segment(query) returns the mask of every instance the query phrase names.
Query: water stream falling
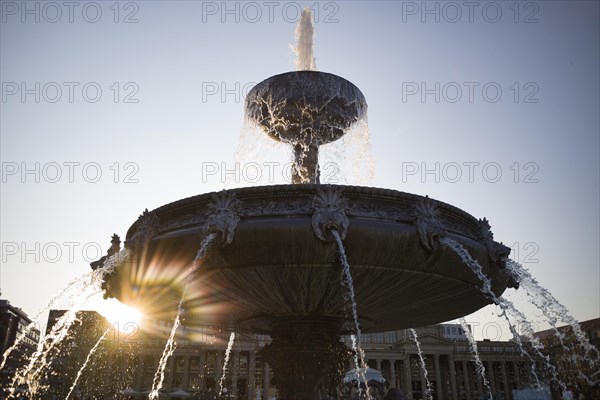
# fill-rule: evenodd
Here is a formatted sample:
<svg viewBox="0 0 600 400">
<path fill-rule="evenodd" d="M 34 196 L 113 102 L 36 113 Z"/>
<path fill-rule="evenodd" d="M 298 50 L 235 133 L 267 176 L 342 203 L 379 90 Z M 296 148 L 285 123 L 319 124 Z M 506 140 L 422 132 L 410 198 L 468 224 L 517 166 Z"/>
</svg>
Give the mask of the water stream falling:
<svg viewBox="0 0 600 400">
<path fill-rule="evenodd" d="M 536 279 L 531 275 L 527 269 L 517 262 L 512 260 L 507 260 L 507 269 L 511 271 L 518 280 L 530 299 L 533 305 L 540 309 L 549 322 L 566 355 L 571 353 L 575 362 L 580 356 L 573 347 L 564 343 L 565 337 L 565 333 L 561 332 L 557 327 L 559 321 L 565 322 L 570 326 L 574 333 L 578 343 L 584 350 L 583 360 L 589 362 L 593 366 L 600 369 L 600 353 L 589 341 L 578 322 L 570 315 L 566 307 L 559 302 L 548 290 L 539 285 Z M 599 382 L 597 381 L 590 381 L 586 379 L 591 386 Z"/>
<path fill-rule="evenodd" d="M 319 155 L 319 163 L 321 174 L 321 183 L 366 186 L 372 186 L 375 167 L 375 161 L 372 154 L 371 136 L 368 124 L 367 117 L 366 117 L 355 122 L 340 139 L 333 142 L 321 145 Z"/>
<path fill-rule="evenodd" d="M 102 292 L 101 285 L 107 275 L 113 272 L 129 255 L 129 251 L 124 249 L 106 259 L 103 267 L 86 273 L 73 281 L 59 293 L 51 299 L 46 308 L 38 313 L 38 318 L 52 307 L 59 301 L 65 301 L 69 304 L 61 304 L 68 311 L 57 320 L 51 329 L 38 344 L 37 349 L 29 359 L 28 363 L 16 371 L 9 388 L 8 399 L 14 398 L 15 393 L 20 386 L 26 385 L 32 397 L 42 388 L 40 381 L 49 363 L 49 357 L 68 336 L 68 331 L 77 319 L 77 312 L 83 310 L 88 301 Z M 5 352 L 5 362 L 10 354 L 21 342 L 24 336 L 20 336 L 20 340 Z M 30 329 L 38 323 L 28 325 Z"/>
<path fill-rule="evenodd" d="M 153 381 L 153 385 L 148 398 L 152 400 L 158 399 L 164 381 L 166 364 L 168 360 L 175 350 L 176 345 L 175 340 L 175 335 L 177 330 L 181 324 L 181 316 L 183 312 L 183 304 L 185 300 L 190 280 L 194 273 L 200 266 L 208 247 L 216 236 L 214 232 L 204 238 L 192 264 L 185 272 L 184 281 L 185 282 L 183 292 L 177 308 L 177 313 L 168 339 L 166 343 L 156 372 Z"/>
<path fill-rule="evenodd" d="M 225 382 L 226 374 L 226 370 L 228 366 L 229 361 L 235 338 L 235 332 L 231 332 L 228 344 L 226 349 L 224 362 L 223 366 L 222 373 L 219 383 L 220 390 L 219 392 L 219 396 L 222 396 Z"/>
<path fill-rule="evenodd" d="M 36 350 L 29 360 L 27 365 L 16 371 L 15 375 L 10 385 L 8 399 L 12 399 L 19 386 L 26 385 L 30 394 L 35 395 L 42 387 L 40 382 L 44 372 L 49 363 L 49 357 L 54 349 L 55 351 L 59 344 L 68 337 L 68 331 L 76 320 L 76 310 L 69 310 L 56 321 L 50 332 L 45 335 L 44 339 L 39 342 Z"/>
<path fill-rule="evenodd" d="M 416 346 L 422 372 L 426 383 L 425 394 L 428 400 L 433 400 L 432 389 L 431 384 L 427 376 L 428 372 L 426 366 L 425 360 L 424 360 L 420 344 L 415 329 L 411 328 L 409 330 Z"/>
<path fill-rule="evenodd" d="M 79 295 L 81 291 L 82 287 L 86 286 L 91 279 L 90 279 L 93 274 L 97 273 L 97 271 L 90 271 L 85 273 L 85 274 L 74 279 L 65 286 L 60 292 L 53 296 L 43 308 L 32 318 L 32 322 L 16 337 L 14 344 L 5 351 L 2 361 L 0 364 L 0 370 L 3 369 L 12 352 L 21 345 L 23 341 L 32 330 L 40 325 L 42 316 L 46 314 L 50 310 L 56 307 L 55 304 L 65 298 L 72 298 L 74 294 Z"/>
<path fill-rule="evenodd" d="M 68 400 L 73 392 L 79 380 L 81 375 L 85 369 L 90 360 L 92 356 L 96 351 L 99 346 L 109 332 L 113 330 L 112 326 L 106 330 L 93 347 L 88 354 L 83 364 L 79 370 L 73 383 L 71 386 L 69 391 L 64 400 Z"/>
<path fill-rule="evenodd" d="M 493 399 L 490 385 L 485 373 L 485 369 L 478 352 L 477 343 L 474 338 L 464 318 L 460 318 L 459 321 L 464 332 L 470 344 L 473 357 L 476 364 L 476 368 L 477 372 L 481 378 L 487 394 L 489 400 Z"/>
<path fill-rule="evenodd" d="M 168 339 L 159 362 L 159 365 L 154 377 L 151 391 L 148 398 L 154 400 L 158 398 L 164 381 L 166 364 L 170 356 L 174 353 L 175 345 L 174 337 L 177 330 L 180 325 L 180 317 L 182 313 L 184 296 L 183 295 L 178 305 L 177 314 Z"/>
<path fill-rule="evenodd" d="M 559 379 L 557 368 L 550 361 L 549 355 L 543 354 L 540 350 L 544 347 L 534 335 L 535 330 L 524 314 L 520 311 L 508 300 L 501 296 L 499 297 L 492 291 L 490 279 L 483 273 L 481 265 L 471 257 L 467 250 L 459 243 L 447 237 L 440 240 L 459 256 L 466 265 L 470 267 L 482 282 L 483 284 L 482 292 L 490 298 L 495 304 L 501 308 L 500 316 L 504 317 L 508 324 L 514 340 L 518 345 L 522 354 L 530 359 L 531 365 L 531 373 L 535 377 L 537 388 L 542 388 L 541 384 L 535 368 L 536 363 L 534 358 L 525 349 L 522 342 L 520 334 L 514 326 L 517 325 L 523 329 L 522 335 L 526 337 L 530 343 L 531 347 L 539 358 L 543 360 L 545 368 L 552 375 L 552 379 L 558 383 L 562 391 L 566 390 L 566 385 L 563 381 Z M 510 313 L 518 324 L 513 324 L 506 313 Z"/>
<path fill-rule="evenodd" d="M 343 269 L 343 281 L 346 287 L 350 304 L 354 324 L 355 334 L 351 334 L 351 339 L 352 349 L 354 353 L 354 366 L 359 382 L 364 383 L 367 390 L 367 396 L 370 398 L 368 391 L 367 379 L 365 375 L 368 367 L 364 360 L 366 359 L 361 344 L 361 331 L 358 316 L 353 282 L 349 265 L 345 252 L 342 240 L 337 230 L 333 229 L 331 232 L 336 241 Z M 362 395 L 360 384 L 359 386 L 359 395 Z"/>
</svg>

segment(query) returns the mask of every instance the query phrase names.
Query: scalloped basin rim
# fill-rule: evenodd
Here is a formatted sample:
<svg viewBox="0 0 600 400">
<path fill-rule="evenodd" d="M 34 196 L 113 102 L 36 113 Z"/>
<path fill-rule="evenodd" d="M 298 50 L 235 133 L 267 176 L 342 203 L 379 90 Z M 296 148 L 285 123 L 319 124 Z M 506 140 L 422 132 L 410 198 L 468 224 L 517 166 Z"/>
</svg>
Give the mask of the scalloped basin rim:
<svg viewBox="0 0 600 400">
<path fill-rule="evenodd" d="M 373 198 L 386 199 L 398 201 L 404 199 L 412 203 L 417 199 L 426 199 L 428 195 L 421 195 L 390 189 L 350 185 L 320 184 L 281 184 L 277 185 L 258 186 L 228 189 L 190 196 L 161 206 L 150 211 L 159 216 L 164 213 L 169 213 L 192 207 L 197 207 L 199 202 L 210 203 L 214 195 L 221 194 L 235 194 L 236 198 L 264 198 L 270 195 L 277 197 L 298 194 L 308 194 L 315 195 L 322 189 L 329 188 L 340 190 L 345 197 L 360 198 Z M 433 198 L 429 198 L 436 202 L 437 206 L 467 221 L 474 223 L 478 221 L 475 217 L 461 209 L 448 203 Z M 127 231 L 126 239 L 131 238 L 136 230 L 139 221 L 135 221 Z"/>
<path fill-rule="evenodd" d="M 414 213 L 426 197 L 394 190 L 354 186 L 307 184 L 303 185 L 276 185 L 240 188 L 192 196 L 160 207 L 149 213 L 157 220 L 143 258 L 126 262 L 110 280 L 108 292 L 127 304 L 127 300 L 153 303 L 152 312 L 172 312 L 171 296 L 181 292 L 181 274 L 188 268 L 206 235 L 204 226 L 212 215 L 212 207 L 219 198 L 235 196 L 237 221 L 232 241 L 226 245 L 210 247 L 203 260 L 202 269 L 194 276 L 185 305 L 191 321 L 205 317 L 255 321 L 252 330 L 267 332 L 269 320 L 278 316 L 324 315 L 344 317 L 344 298 L 340 281 L 341 273 L 336 245 L 317 238 L 312 222 L 315 212 L 315 198 L 324 191 L 338 191 L 345 200 L 345 212 L 349 220 L 344 246 L 353 277 L 359 316 L 364 321 L 370 321 L 364 328 L 377 331 L 442 322 L 468 314 L 490 303 L 480 290 L 482 283 L 452 250 L 442 245 L 433 250 L 424 247 L 422 232 L 418 230 Z M 482 222 L 456 207 L 436 201 L 438 219 L 451 238 L 462 244 L 492 281 L 492 290 L 499 296 L 510 283 L 505 271 L 493 262 L 482 234 Z M 126 238 L 131 238 L 140 227 L 148 228 L 142 217 L 130 227 Z M 129 288 L 135 288 L 134 293 L 128 293 Z"/>
</svg>

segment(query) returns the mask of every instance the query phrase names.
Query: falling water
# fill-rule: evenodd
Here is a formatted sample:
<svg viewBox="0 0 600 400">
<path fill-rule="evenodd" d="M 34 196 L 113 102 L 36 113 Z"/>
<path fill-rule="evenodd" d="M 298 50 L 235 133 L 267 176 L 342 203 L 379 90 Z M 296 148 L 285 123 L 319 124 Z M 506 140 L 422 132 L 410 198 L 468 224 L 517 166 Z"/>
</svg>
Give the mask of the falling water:
<svg viewBox="0 0 600 400">
<path fill-rule="evenodd" d="M 537 281 L 522 265 L 515 261 L 511 260 L 507 260 L 507 269 L 510 270 L 520 283 L 535 306 L 540 309 L 549 322 L 566 354 L 573 353 L 573 349 L 566 346 L 564 342 L 565 334 L 559 331 L 557 327 L 558 321 L 564 321 L 570 325 L 580 346 L 582 346 L 585 352 L 583 358 L 596 367 L 600 367 L 600 354 L 596 348 L 590 343 L 587 337 L 583 332 L 579 324 L 569 313 L 566 307 L 561 304 L 548 290 L 539 285 Z M 579 354 L 572 354 L 576 359 Z"/>
<path fill-rule="evenodd" d="M 27 385 L 33 397 L 41 387 L 39 383 L 48 364 L 48 357 L 68 335 L 68 331 L 76 320 L 77 312 L 81 310 L 90 299 L 102 292 L 101 285 L 107 275 L 114 271 L 129 255 L 128 250 L 124 249 L 108 258 L 102 267 L 86 273 L 81 277 L 73 281 L 57 295 L 53 297 L 46 308 L 54 306 L 57 301 L 61 300 L 69 303 L 67 307 L 68 311 L 58 319 L 48 334 L 39 342 L 36 350 L 25 366 L 17 370 L 9 388 L 9 399 L 13 397 L 17 388 L 22 385 Z M 19 343 L 15 343 L 5 354 L 6 358 Z M 43 309 L 38 315 L 42 315 Z"/>
<path fill-rule="evenodd" d="M 365 385 L 367 387 L 367 382 L 365 373 L 368 367 L 364 360 L 365 359 L 364 352 L 361 345 L 361 333 L 358 316 L 353 282 L 350 269 L 345 252 L 342 240 L 336 229 L 330 230 L 336 241 L 340 255 L 340 260 L 343 267 L 343 278 L 348 292 L 356 335 L 351 335 L 352 348 L 354 352 L 354 368 L 360 379 Z M 359 391 L 361 390 L 359 384 Z M 367 389 L 367 396 L 369 396 Z"/>
<path fill-rule="evenodd" d="M 2 361 L 0 364 L 0 371 L 4 368 L 6 362 L 13 351 L 20 346 L 23 341 L 31 331 L 35 327 L 40 325 L 40 318 L 51 309 L 56 308 L 56 304 L 63 300 L 80 302 L 81 298 L 81 294 L 87 288 L 92 286 L 96 283 L 103 280 L 104 277 L 115 269 L 117 265 L 123 261 L 127 256 L 127 251 L 123 250 L 117 257 L 107 259 L 103 267 L 96 270 L 87 272 L 71 281 L 62 289 L 48 301 L 48 302 L 35 316 L 32 321 L 15 340 L 14 344 L 5 351 Z M 72 307 L 67 307 L 61 306 L 65 308 L 74 308 Z"/>
<path fill-rule="evenodd" d="M 169 358 L 173 353 L 175 349 L 175 343 L 174 339 L 176 331 L 180 325 L 180 317 L 183 310 L 182 304 L 184 299 L 183 295 L 178 305 L 178 309 L 176 317 L 168 339 L 159 362 L 159 365 L 154 377 L 152 390 L 149 395 L 149 399 L 152 400 L 157 399 L 164 380 L 166 363 Z"/>
<path fill-rule="evenodd" d="M 490 385 L 485 373 L 485 369 L 478 352 L 477 343 L 474 338 L 464 318 L 460 318 L 459 321 L 464 332 L 470 343 L 472 355 L 473 355 L 476 365 L 477 372 L 480 376 L 486 389 L 487 394 L 489 399 L 492 399 L 492 394 Z"/>
<path fill-rule="evenodd" d="M 73 297 L 71 296 L 67 296 L 68 293 L 74 292 L 79 295 L 81 288 L 86 286 L 85 282 L 88 282 L 90 276 L 97 271 L 89 271 L 82 276 L 78 277 L 70 282 L 58 293 L 49 300 L 45 307 L 42 308 L 35 316 L 32 321 L 16 339 L 14 344 L 4 352 L 2 363 L 0 363 L 0 370 L 2 370 L 13 350 L 19 346 L 31 331 L 34 328 L 40 324 L 40 318 L 51 309 L 55 307 L 56 302 L 64 297 Z"/>
<path fill-rule="evenodd" d="M 149 400 L 154 400 L 158 398 L 160 389 L 161 389 L 164 381 L 166 364 L 171 355 L 174 353 L 176 345 L 175 340 L 175 334 L 181 323 L 181 316 L 183 312 L 183 305 L 187 292 L 189 281 L 193 274 L 200 266 L 203 258 L 209 245 L 217 235 L 214 232 L 205 237 L 190 267 L 186 270 L 184 279 L 185 281 L 183 292 L 180 300 L 178 304 L 177 312 L 169 337 L 167 341 L 156 372 L 153 381 L 152 389 L 149 395 Z"/>
<path fill-rule="evenodd" d="M 227 348 L 226 350 L 222 373 L 219 383 L 220 388 L 219 395 L 220 396 L 222 396 L 223 392 L 226 375 L 226 371 L 229 361 L 232 348 L 234 343 L 235 337 L 235 332 L 231 332 Z"/>
<path fill-rule="evenodd" d="M 366 116 L 351 125 L 340 139 L 320 146 L 319 155 L 319 162 L 321 183 L 368 186 L 371 186 L 373 182 L 375 163 L 372 153 L 371 136 Z"/>
<path fill-rule="evenodd" d="M 313 54 L 313 47 L 314 29 L 312 21 L 312 13 L 310 8 L 305 8 L 302 12 L 300 20 L 296 28 L 296 46 L 294 49 L 297 59 L 296 60 L 296 66 L 297 70 L 316 70 L 315 60 Z"/>
<path fill-rule="evenodd" d="M 483 286 L 482 290 L 494 303 L 500 307 L 502 311 L 500 316 L 504 317 L 508 324 L 514 339 L 518 345 L 522 354 L 531 360 L 531 372 L 536 380 L 537 387 L 541 389 L 541 385 L 535 369 L 535 361 L 531 355 L 524 349 L 520 334 L 517 331 L 514 324 L 508 319 L 507 311 L 517 320 L 519 326 L 524 327 L 524 336 L 529 340 L 532 347 L 536 353 L 544 362 L 546 369 L 551 373 L 553 378 L 561 387 L 563 391 L 566 389 L 565 383 L 559 379 L 557 369 L 550 361 L 550 357 L 541 352 L 543 346 L 534 335 L 534 329 L 523 313 L 518 310 L 511 302 L 502 296 L 497 297 L 491 288 L 491 283 L 488 277 L 483 273 L 482 268 L 477 261 L 472 258 L 466 249 L 459 243 L 447 237 L 440 240 L 447 246 L 457 254 L 467 266 L 469 266 L 482 282 Z"/>
<path fill-rule="evenodd" d="M 85 361 L 82 366 L 79 370 L 73 383 L 68 393 L 65 398 L 65 400 L 68 400 L 76 386 L 79 379 L 83 371 L 84 371 L 92 356 L 96 351 L 100 344 L 108 333 L 113 330 L 112 326 L 107 329 L 94 346 L 90 351 Z"/>
<path fill-rule="evenodd" d="M 421 370 L 422 368 L 424 378 L 426 382 L 426 395 L 428 400 L 433 400 L 431 384 L 427 376 L 428 372 L 426 366 L 425 361 L 423 357 L 422 352 L 415 329 L 411 328 L 409 330 L 411 333 L 414 341 L 417 348 L 417 352 L 420 360 Z"/>
<path fill-rule="evenodd" d="M 29 363 L 23 368 L 17 371 L 11 383 L 8 399 L 12 398 L 17 388 L 22 385 L 27 385 L 30 393 L 34 396 L 40 388 L 41 389 L 40 381 L 44 370 L 48 363 L 47 359 L 50 354 L 67 336 L 69 329 L 76 320 L 76 310 L 70 310 L 58 319 L 48 334 L 39 342 L 36 350 L 33 355 L 29 358 Z"/>
</svg>

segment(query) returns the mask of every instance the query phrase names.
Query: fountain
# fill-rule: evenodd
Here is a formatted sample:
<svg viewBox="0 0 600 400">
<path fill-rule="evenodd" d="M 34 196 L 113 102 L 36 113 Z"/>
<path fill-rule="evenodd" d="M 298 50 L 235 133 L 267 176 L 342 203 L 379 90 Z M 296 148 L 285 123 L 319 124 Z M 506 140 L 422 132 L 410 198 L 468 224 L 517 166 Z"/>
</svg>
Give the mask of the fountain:
<svg viewBox="0 0 600 400">
<path fill-rule="evenodd" d="M 329 73 L 306 70 L 275 75 L 256 85 L 246 97 L 246 116 L 272 138 L 292 145 L 294 155 L 293 184 L 233 189 L 186 198 L 143 213 L 127 232 L 125 246 L 130 256 L 108 276 L 103 285 L 107 296 L 113 296 L 153 316 L 171 316 L 178 309 L 176 321 L 235 321 L 246 331 L 269 334 L 273 340 L 261 352 L 275 374 L 279 399 L 315 399 L 335 391 L 351 353 L 340 340 L 341 334 L 354 333 L 359 343 L 353 351 L 356 363 L 365 366 L 360 353 L 360 331 L 386 331 L 439 323 L 473 312 L 493 302 L 483 289 L 484 283 L 442 239 L 446 238 L 461 245 L 481 267 L 481 271 L 491 283 L 488 291 L 497 296 L 517 284 L 506 265 L 509 248 L 494 241 L 487 221 L 477 219 L 456 207 L 427 197 L 385 189 L 319 184 L 318 146 L 335 141 L 366 115 L 367 103 L 361 91 L 349 81 Z M 198 248 L 210 236 L 215 239 L 198 260 Z"/>
<path fill-rule="evenodd" d="M 189 197 L 141 214 L 128 230 L 123 251 L 119 237 L 114 235 L 106 256 L 91 264 L 92 271 L 68 285 L 56 298 L 68 294 L 77 300 L 57 322 L 25 367 L 16 372 L 9 389 L 9 398 L 15 398 L 25 386 L 33 397 L 43 392 L 40 382 L 54 350 L 61 344 L 83 304 L 102 287 L 105 297 L 115 297 L 157 319 L 174 321 L 148 396 L 153 399 L 160 395 L 167 364 L 175 349 L 177 328 L 188 323 L 233 326 L 243 331 L 270 335 L 272 340 L 260 352 L 274 373 L 279 399 L 320 399 L 336 393 L 350 359 L 355 368 L 346 375 L 345 382 L 359 381 L 358 388 L 366 387 L 369 371 L 361 347 L 361 333 L 410 329 L 418 354 L 428 399 L 434 394 L 414 327 L 433 324 L 464 316 L 492 303 L 499 306 L 523 355 L 531 361 L 531 372 L 540 388 L 535 361 L 544 360 L 553 380 L 565 389 L 555 368 L 550 364 L 524 315 L 501 294 L 508 288 L 521 285 L 537 296 L 533 301 L 549 320 L 566 353 L 569 349 L 556 325 L 558 320 L 568 321 L 585 351 L 583 360 L 598 364 L 598 355 L 568 311 L 521 266 L 508 259 L 510 248 L 494 241 L 488 220 L 475 218 L 460 209 L 428 197 L 378 188 L 320 184 L 319 146 L 337 141 L 366 119 L 367 105 L 364 95 L 352 82 L 333 74 L 316 71 L 312 48 L 313 29 L 309 10 L 303 13 L 298 29 L 298 70 L 273 76 L 256 85 L 246 96 L 245 118 L 271 138 L 290 145 L 293 151 L 292 184 L 235 189 Z M 478 372 L 489 397 L 493 395 L 474 338 L 467 333 Z M 73 381 L 66 397 L 75 396 L 79 378 L 109 331 L 96 341 Z M 235 330 L 230 337 L 219 383 L 220 395 L 226 392 L 226 372 L 236 336 Z M 529 355 L 507 313 L 525 328 L 524 337 L 536 356 Z M 339 338 L 345 334 L 351 335 L 351 350 Z M 1 368 L 24 335 L 5 354 Z"/>
</svg>

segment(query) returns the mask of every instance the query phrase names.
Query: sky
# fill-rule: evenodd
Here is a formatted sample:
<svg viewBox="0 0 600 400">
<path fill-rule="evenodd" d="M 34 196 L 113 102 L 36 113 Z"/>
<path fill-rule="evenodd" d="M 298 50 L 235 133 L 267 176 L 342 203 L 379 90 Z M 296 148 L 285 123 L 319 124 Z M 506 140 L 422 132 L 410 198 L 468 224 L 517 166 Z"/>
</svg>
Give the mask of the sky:
<svg viewBox="0 0 600 400">
<path fill-rule="evenodd" d="M 348 1 L 278 2 L 145 1 L 141 2 L 1 2 L 0 44 L 0 75 L 2 86 L 0 117 L 2 179 L 1 186 L 1 258 L 0 287 L 3 297 L 33 316 L 68 282 L 90 270 L 89 264 L 106 252 L 113 232 L 123 236 L 141 212 L 185 197 L 233 187 L 286 183 L 285 162 L 291 153 L 279 153 L 280 165 L 269 170 L 270 153 L 247 159 L 235 171 L 235 155 L 244 123 L 244 96 L 253 85 L 270 76 L 295 69 L 295 56 L 290 48 L 301 9 L 310 7 L 314 14 L 316 69 L 342 76 L 357 85 L 366 97 L 374 175 L 368 185 L 424 195 L 455 205 L 474 216 L 490 220 L 495 239 L 513 248 L 513 258 L 523 264 L 579 321 L 600 317 L 599 72 L 599 3 L 595 1 L 473 2 Z M 342 172 L 328 175 L 331 183 L 363 184 L 365 173 Z M 490 307 L 466 318 L 470 322 L 493 321 L 494 308 Z M 260 148 L 259 144 L 246 142 L 240 149 Z"/>
</svg>

